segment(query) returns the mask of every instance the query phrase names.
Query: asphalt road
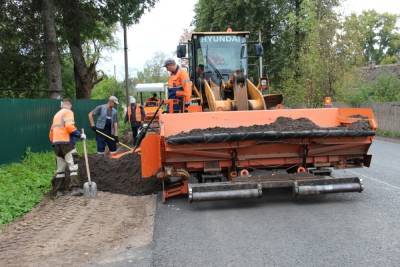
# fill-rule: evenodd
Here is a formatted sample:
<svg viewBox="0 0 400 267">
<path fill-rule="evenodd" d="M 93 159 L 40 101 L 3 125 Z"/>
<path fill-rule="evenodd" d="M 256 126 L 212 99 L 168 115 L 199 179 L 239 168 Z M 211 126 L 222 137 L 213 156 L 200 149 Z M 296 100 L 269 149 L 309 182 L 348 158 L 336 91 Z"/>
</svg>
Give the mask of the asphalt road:
<svg viewBox="0 0 400 267">
<path fill-rule="evenodd" d="M 152 252 L 152 266 L 339 266 L 400 266 L 400 144 L 377 140 L 372 145 L 373 161 L 370 169 L 352 169 L 348 174 L 362 176 L 366 190 L 362 193 L 338 194 L 299 200 L 292 199 L 290 194 L 283 192 L 263 197 L 262 199 L 219 202 L 207 202 L 189 204 L 186 199 L 171 200 L 165 205 L 158 203 Z"/>
</svg>

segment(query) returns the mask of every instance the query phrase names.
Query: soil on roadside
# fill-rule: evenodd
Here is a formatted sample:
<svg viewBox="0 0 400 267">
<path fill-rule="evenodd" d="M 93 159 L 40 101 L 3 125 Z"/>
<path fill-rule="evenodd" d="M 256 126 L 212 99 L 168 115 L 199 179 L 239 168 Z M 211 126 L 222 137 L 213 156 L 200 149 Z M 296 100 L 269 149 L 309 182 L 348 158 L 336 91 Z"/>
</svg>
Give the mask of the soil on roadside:
<svg viewBox="0 0 400 267">
<path fill-rule="evenodd" d="M 143 179 L 141 176 L 141 167 L 140 156 L 132 153 L 133 154 L 128 154 L 118 159 L 112 159 L 105 155 L 89 155 L 89 162 L 91 177 L 92 181 L 96 182 L 98 191 L 102 191 L 116 193 L 130 195 L 144 195 L 156 193 L 161 190 L 161 185 L 160 180 L 155 178 L 156 177 Z M 84 158 L 81 158 L 79 164 L 80 179 L 82 184 L 87 181 L 85 162 Z"/>
</svg>

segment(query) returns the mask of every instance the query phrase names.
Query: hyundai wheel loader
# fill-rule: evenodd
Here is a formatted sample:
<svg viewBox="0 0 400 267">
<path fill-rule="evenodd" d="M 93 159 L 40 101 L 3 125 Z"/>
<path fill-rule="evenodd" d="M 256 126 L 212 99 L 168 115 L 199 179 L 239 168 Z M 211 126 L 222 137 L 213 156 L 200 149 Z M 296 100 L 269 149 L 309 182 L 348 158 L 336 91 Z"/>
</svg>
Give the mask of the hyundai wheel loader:
<svg viewBox="0 0 400 267">
<path fill-rule="evenodd" d="M 159 126 L 156 131 L 149 131 L 142 141 L 140 146 L 142 175 L 144 179 L 155 176 L 163 181 L 163 201 L 176 196 L 185 196 L 191 201 L 197 201 L 242 198 L 258 198 L 270 188 L 290 188 L 295 196 L 348 192 L 361 192 L 363 188 L 362 180 L 358 177 L 345 177 L 337 178 L 332 175 L 332 169 L 339 169 L 369 166 L 371 161 L 368 151 L 373 139 L 377 126 L 372 110 L 367 108 L 334 108 L 290 109 L 282 108 L 282 96 L 271 94 L 262 89 L 262 79 L 256 84 L 249 79 L 248 48 L 255 43 L 249 40 L 249 32 L 194 32 L 189 43 L 179 45 L 177 51 L 179 57 L 187 61 L 193 88 L 193 96 L 191 104 L 184 113 L 172 107 L 179 104 L 180 99 L 167 99 L 166 103 L 171 106 L 168 113 L 160 114 L 158 118 Z M 263 52 L 259 44 L 254 44 L 256 53 Z"/>
</svg>

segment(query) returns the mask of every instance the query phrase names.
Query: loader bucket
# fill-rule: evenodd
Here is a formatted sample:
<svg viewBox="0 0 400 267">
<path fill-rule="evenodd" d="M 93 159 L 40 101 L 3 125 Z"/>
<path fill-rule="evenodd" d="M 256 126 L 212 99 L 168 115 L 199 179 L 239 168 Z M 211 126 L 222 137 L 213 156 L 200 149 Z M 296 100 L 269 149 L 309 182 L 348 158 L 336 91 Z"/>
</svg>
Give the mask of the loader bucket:
<svg viewBox="0 0 400 267">
<path fill-rule="evenodd" d="M 268 95 L 263 95 L 265 104 L 266 104 L 266 108 L 269 109 L 274 108 L 283 103 L 283 98 L 282 94 L 266 94 Z"/>
</svg>

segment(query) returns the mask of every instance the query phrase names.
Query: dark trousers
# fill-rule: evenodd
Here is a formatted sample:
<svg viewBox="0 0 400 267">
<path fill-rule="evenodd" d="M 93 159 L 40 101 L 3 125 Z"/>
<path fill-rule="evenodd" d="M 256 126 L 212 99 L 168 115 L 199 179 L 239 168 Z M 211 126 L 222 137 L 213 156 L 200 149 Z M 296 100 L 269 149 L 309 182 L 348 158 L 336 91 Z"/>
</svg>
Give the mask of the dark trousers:
<svg viewBox="0 0 400 267">
<path fill-rule="evenodd" d="M 136 136 L 137 138 L 138 131 L 141 125 L 133 124 L 131 125 L 132 135 L 132 141 L 134 146 L 136 142 Z"/>
<path fill-rule="evenodd" d="M 100 153 L 104 153 L 105 151 L 105 147 L 108 146 L 110 152 L 115 152 L 116 150 L 116 142 L 109 139 L 110 138 L 105 137 L 100 134 L 96 134 L 97 152 Z M 111 136 L 111 133 L 107 132 L 104 133 L 108 135 L 109 136 Z"/>
</svg>

